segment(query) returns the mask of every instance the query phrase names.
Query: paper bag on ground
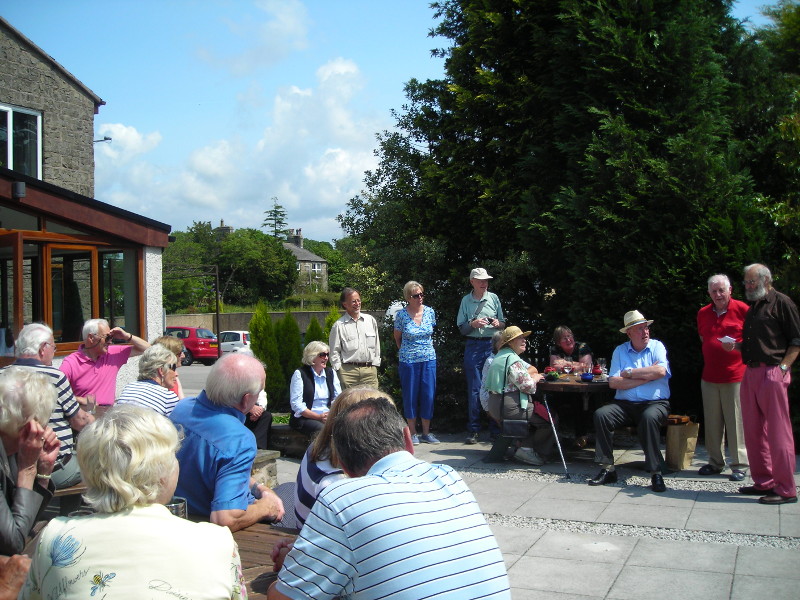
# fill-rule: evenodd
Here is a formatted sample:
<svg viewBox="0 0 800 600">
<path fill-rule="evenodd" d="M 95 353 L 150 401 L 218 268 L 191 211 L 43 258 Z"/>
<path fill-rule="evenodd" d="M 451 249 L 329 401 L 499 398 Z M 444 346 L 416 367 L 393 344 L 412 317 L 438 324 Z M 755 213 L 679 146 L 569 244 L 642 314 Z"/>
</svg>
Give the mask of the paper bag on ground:
<svg viewBox="0 0 800 600">
<path fill-rule="evenodd" d="M 699 423 L 690 422 L 685 424 L 673 425 L 667 425 L 666 452 L 666 463 L 669 468 L 675 470 L 682 470 L 690 466 L 694 456 L 699 429 Z"/>
</svg>

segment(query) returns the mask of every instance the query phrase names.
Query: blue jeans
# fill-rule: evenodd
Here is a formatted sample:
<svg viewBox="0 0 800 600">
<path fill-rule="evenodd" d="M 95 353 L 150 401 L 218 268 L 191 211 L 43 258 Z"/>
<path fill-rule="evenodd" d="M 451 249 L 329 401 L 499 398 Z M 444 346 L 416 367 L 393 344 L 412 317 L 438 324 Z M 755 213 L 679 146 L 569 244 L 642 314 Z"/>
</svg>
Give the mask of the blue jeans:
<svg viewBox="0 0 800 600">
<path fill-rule="evenodd" d="M 403 409 L 406 419 L 415 419 L 419 417 L 428 421 L 432 420 L 436 385 L 436 359 L 427 361 L 415 363 L 409 363 L 399 362 L 398 367 L 402 391 L 403 403 Z"/>
<path fill-rule="evenodd" d="M 482 379 L 482 369 L 486 359 L 492 354 L 491 338 L 467 338 L 463 362 L 467 383 L 468 415 L 468 423 L 467 428 L 469 432 L 476 433 L 480 431 L 481 406 L 479 396 Z"/>
</svg>

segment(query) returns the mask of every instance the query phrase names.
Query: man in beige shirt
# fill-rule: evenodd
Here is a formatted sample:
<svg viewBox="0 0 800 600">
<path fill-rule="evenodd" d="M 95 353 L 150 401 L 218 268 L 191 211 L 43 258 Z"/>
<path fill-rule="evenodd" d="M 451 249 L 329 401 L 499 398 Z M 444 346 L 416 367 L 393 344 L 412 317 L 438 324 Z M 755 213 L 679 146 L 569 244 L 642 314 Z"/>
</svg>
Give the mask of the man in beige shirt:
<svg viewBox="0 0 800 600">
<path fill-rule="evenodd" d="M 361 299 L 358 291 L 348 287 L 341 292 L 340 301 L 346 313 L 334 323 L 331 329 L 329 341 L 331 366 L 336 370 L 343 389 L 360 385 L 378 388 L 377 368 L 380 364 L 380 344 L 377 321 L 370 315 L 361 313 Z"/>
</svg>

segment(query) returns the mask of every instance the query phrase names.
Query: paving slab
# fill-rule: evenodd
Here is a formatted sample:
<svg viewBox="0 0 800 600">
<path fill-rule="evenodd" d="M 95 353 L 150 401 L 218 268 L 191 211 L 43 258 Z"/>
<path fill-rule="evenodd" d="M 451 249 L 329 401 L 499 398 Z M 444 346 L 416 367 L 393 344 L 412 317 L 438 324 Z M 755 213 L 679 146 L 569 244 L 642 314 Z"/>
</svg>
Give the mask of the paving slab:
<svg viewBox="0 0 800 600">
<path fill-rule="evenodd" d="M 643 598 L 650 600 L 674 600 L 678 598 L 682 600 L 728 600 L 734 575 L 723 573 L 713 573 L 630 565 L 623 568 L 606 597 L 610 599 L 629 600 L 639 600 Z"/>
</svg>

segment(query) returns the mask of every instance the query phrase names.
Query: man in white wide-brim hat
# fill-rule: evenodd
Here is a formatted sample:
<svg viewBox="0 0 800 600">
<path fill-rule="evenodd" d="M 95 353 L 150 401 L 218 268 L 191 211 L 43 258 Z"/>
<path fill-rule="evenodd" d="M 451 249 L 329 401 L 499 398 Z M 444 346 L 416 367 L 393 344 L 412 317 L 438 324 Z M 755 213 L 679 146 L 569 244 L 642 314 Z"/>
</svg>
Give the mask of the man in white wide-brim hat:
<svg viewBox="0 0 800 600">
<path fill-rule="evenodd" d="M 587 480 L 590 486 L 602 485 L 616 482 L 618 478 L 614 466 L 613 446 L 612 442 L 614 429 L 636 424 L 640 442 L 645 454 L 645 468 L 651 473 L 651 487 L 654 492 L 665 492 L 666 488 L 661 471 L 664 462 L 660 444 L 660 431 L 668 416 L 670 409 L 668 380 L 671 374 L 665 346 L 659 341 L 650 338 L 650 326 L 654 320 L 647 320 L 637 309 L 626 313 L 624 317 L 624 325 L 619 331 L 628 335 L 629 341 L 618 346 L 613 353 L 608 381 L 609 387 L 616 390 L 614 401 L 598 409 L 594 414 L 594 423 L 597 440 L 595 462 L 600 464 L 601 470 L 595 478 Z"/>
</svg>

